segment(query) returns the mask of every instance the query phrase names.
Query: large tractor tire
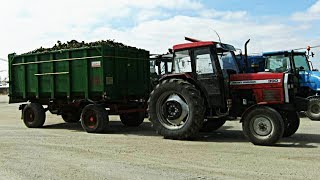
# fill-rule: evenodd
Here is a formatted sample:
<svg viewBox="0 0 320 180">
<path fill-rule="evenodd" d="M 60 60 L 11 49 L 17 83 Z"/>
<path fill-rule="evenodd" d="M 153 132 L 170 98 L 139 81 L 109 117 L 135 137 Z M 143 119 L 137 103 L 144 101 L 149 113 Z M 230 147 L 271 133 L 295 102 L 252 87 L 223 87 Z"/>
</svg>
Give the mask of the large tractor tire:
<svg viewBox="0 0 320 180">
<path fill-rule="evenodd" d="M 39 128 L 43 126 L 45 122 L 46 117 L 44 108 L 43 107 L 43 106 L 37 103 L 30 103 L 25 106 L 23 110 L 23 120 L 25 125 L 29 128 Z"/>
<path fill-rule="evenodd" d="M 285 127 L 284 126 L 284 122 L 279 112 L 272 108 L 264 106 L 257 106 L 250 110 L 244 115 L 243 120 L 243 131 L 245 135 L 253 144 L 266 146 L 275 144 L 279 139 L 283 137 Z"/>
<path fill-rule="evenodd" d="M 170 139 L 186 139 L 190 138 L 194 136 L 198 133 L 204 122 L 205 104 L 200 92 L 195 87 L 195 86 L 186 81 L 178 79 L 172 79 L 168 80 L 165 80 L 158 85 L 151 94 L 148 103 L 148 110 L 149 118 L 158 134 Z"/>
<path fill-rule="evenodd" d="M 206 119 L 203 124 L 202 129 L 201 127 L 200 132 L 210 132 L 215 131 L 222 127 L 225 124 L 226 120 L 224 119 Z"/>
<path fill-rule="evenodd" d="M 288 112 L 287 114 L 286 112 L 286 117 L 283 117 L 285 123 L 285 127 L 283 137 L 289 137 L 296 133 L 296 132 L 298 129 L 300 125 L 300 120 L 299 116 L 297 112 Z"/>
<path fill-rule="evenodd" d="M 107 126 L 109 121 L 108 114 L 105 108 L 102 107 L 102 106 L 90 104 L 91 105 L 87 105 L 82 111 L 81 118 L 81 124 L 84 130 L 89 133 L 102 133 L 105 129 Z"/>
<path fill-rule="evenodd" d="M 145 112 L 136 112 L 132 113 L 120 114 L 120 118 L 122 123 L 126 126 L 131 127 L 136 127 L 142 124 L 144 120 L 145 116 Z"/>
<path fill-rule="evenodd" d="M 308 118 L 315 121 L 320 121 L 320 98 L 311 98 L 309 102 L 308 110 L 305 113 Z"/>
</svg>

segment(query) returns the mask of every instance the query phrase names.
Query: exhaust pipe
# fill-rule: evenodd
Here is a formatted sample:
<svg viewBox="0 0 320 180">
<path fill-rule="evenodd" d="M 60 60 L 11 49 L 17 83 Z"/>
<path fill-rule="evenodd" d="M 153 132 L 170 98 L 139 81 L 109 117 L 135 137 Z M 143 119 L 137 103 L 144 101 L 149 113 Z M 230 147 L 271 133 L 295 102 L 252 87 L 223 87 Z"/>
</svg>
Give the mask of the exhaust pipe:
<svg viewBox="0 0 320 180">
<path fill-rule="evenodd" d="M 186 42 L 187 41 L 194 42 L 203 42 L 200 40 L 188 37 L 185 37 Z"/>
<path fill-rule="evenodd" d="M 248 63 L 248 57 L 247 46 L 250 41 L 250 40 L 249 38 L 245 44 L 245 69 L 247 73 L 247 71 L 249 66 Z"/>
</svg>

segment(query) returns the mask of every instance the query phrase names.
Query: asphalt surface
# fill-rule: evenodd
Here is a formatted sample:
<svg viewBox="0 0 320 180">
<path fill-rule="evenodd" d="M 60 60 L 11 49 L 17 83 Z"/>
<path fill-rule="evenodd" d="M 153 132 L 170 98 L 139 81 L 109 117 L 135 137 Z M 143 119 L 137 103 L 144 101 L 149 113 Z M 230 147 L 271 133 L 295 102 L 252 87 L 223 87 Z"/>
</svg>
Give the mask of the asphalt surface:
<svg viewBox="0 0 320 180">
<path fill-rule="evenodd" d="M 135 128 L 124 127 L 117 116 L 112 116 L 109 128 L 105 134 L 88 134 L 83 131 L 80 123 L 74 124 L 67 124 L 58 116 L 47 113 L 47 120 L 43 129 L 27 129 L 20 119 L 21 115 L 17 104 L 7 104 L 7 96 L 0 96 L 0 179 L 6 180 L 11 179 L 130 179 L 320 179 L 320 122 L 312 121 L 306 118 L 301 119 L 301 126 L 297 133 L 291 137 L 282 139 L 277 145 L 270 147 L 253 146 L 242 134 L 241 125 L 238 121 L 228 122 L 219 131 L 201 134 L 194 141 L 178 141 L 164 139 L 156 134 L 147 120 L 139 127 Z"/>
</svg>

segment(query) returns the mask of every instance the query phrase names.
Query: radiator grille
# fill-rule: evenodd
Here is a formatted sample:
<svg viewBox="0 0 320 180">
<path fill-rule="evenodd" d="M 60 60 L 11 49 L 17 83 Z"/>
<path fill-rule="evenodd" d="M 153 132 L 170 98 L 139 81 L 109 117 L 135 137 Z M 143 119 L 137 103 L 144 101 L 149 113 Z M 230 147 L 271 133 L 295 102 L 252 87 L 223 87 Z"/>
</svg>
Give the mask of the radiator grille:
<svg viewBox="0 0 320 180">
<path fill-rule="evenodd" d="M 269 101 L 280 101 L 281 99 L 281 90 L 274 90 L 266 89 L 268 90 L 263 90 L 263 95 L 264 101 L 268 102 Z"/>
</svg>

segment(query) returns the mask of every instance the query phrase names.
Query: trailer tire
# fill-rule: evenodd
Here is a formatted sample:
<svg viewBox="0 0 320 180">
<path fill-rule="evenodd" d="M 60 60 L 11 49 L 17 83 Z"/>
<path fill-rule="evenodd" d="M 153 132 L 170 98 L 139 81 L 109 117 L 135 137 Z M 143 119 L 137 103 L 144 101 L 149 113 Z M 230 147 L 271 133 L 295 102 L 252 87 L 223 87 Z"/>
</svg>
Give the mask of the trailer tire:
<svg viewBox="0 0 320 180">
<path fill-rule="evenodd" d="M 279 112 L 274 109 L 270 107 L 264 106 L 258 106 L 253 108 L 243 116 L 243 123 L 242 125 L 244 134 L 253 144 L 266 146 L 275 144 L 279 139 L 283 137 L 284 131 L 284 123 L 282 118 Z"/>
<path fill-rule="evenodd" d="M 102 133 L 105 129 L 107 126 L 109 121 L 108 114 L 108 113 L 105 108 L 102 107 L 102 106 L 90 104 L 90 105 L 85 106 L 83 110 L 82 109 L 81 120 L 81 124 L 84 130 L 89 133 Z"/>
<path fill-rule="evenodd" d="M 224 119 L 208 119 L 206 120 L 205 120 L 201 129 L 200 128 L 200 132 L 210 132 L 218 130 L 220 128 L 225 124 L 226 120 Z"/>
<path fill-rule="evenodd" d="M 296 133 L 296 132 L 298 129 L 300 125 L 300 120 L 299 116 L 297 112 L 288 112 L 284 118 L 282 119 L 285 119 L 285 127 L 283 137 L 289 137 Z"/>
<path fill-rule="evenodd" d="M 149 119 L 157 133 L 167 138 L 172 139 L 188 139 L 196 135 L 199 131 L 203 124 L 204 120 L 205 106 L 203 97 L 201 95 L 200 91 L 196 89 L 194 85 L 184 80 L 178 79 L 172 79 L 168 80 L 165 80 L 158 84 L 154 90 L 150 95 L 148 102 L 148 109 Z"/>
<path fill-rule="evenodd" d="M 81 114 L 77 112 L 65 112 L 61 114 L 62 119 L 67 123 L 75 123 L 79 122 L 81 117 L 80 118 Z"/>
<path fill-rule="evenodd" d="M 135 113 L 130 113 L 120 114 L 120 118 L 122 123 L 126 126 L 131 127 L 137 127 L 143 123 L 145 117 L 145 113 L 143 112 L 133 112 Z"/>
<path fill-rule="evenodd" d="M 45 111 L 42 105 L 38 103 L 30 103 L 26 105 L 23 110 L 23 120 L 25 125 L 29 128 L 39 128 L 43 126 L 45 122 L 46 116 Z"/>
<path fill-rule="evenodd" d="M 310 98 L 309 103 L 308 109 L 305 113 L 308 118 L 315 121 L 320 121 L 320 98 Z"/>
</svg>

